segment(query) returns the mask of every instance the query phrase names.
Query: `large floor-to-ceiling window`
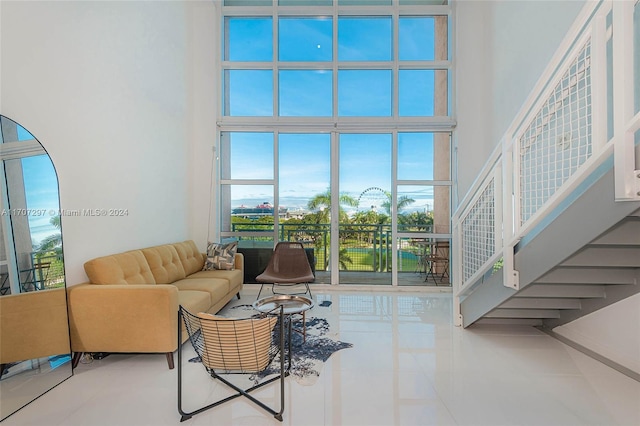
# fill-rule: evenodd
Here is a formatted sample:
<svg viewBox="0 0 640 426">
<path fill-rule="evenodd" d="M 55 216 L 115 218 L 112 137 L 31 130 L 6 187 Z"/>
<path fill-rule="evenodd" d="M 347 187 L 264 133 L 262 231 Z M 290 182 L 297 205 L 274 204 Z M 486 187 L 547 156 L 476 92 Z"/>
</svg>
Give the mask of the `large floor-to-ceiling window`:
<svg viewBox="0 0 640 426">
<path fill-rule="evenodd" d="M 313 259 L 317 282 L 335 284 L 448 285 L 451 187 L 451 134 L 454 124 L 451 105 L 450 8 L 446 1 L 410 0 L 225 0 L 221 6 L 222 44 L 220 88 L 218 205 L 220 209 L 220 237 L 238 239 L 242 250 L 271 249 L 276 240 L 302 241 Z"/>
</svg>

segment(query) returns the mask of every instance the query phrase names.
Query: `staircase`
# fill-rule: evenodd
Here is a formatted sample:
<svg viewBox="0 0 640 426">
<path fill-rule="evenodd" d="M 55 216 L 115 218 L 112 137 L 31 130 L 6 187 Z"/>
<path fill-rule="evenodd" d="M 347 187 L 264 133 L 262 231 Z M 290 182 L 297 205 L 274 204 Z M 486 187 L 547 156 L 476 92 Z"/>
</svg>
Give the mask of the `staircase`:
<svg viewBox="0 0 640 426">
<path fill-rule="evenodd" d="M 514 269 L 519 272 L 519 290 L 504 286 L 502 270 L 494 270 L 484 276 L 475 288 L 461 299 L 460 306 L 463 328 L 475 323 L 501 323 L 534 325 L 551 329 L 640 292 L 640 202 L 613 202 L 613 169 L 596 178 L 592 185 L 573 194 L 573 202 L 551 216 L 556 218 L 523 238 L 514 250 Z"/>
</svg>

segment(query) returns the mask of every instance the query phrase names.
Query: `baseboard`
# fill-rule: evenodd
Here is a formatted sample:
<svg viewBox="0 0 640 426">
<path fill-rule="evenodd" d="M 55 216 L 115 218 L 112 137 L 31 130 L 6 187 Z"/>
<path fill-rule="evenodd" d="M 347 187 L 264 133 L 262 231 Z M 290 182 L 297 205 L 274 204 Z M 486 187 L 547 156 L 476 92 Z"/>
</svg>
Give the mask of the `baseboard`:
<svg viewBox="0 0 640 426">
<path fill-rule="evenodd" d="M 580 344 L 545 327 L 535 327 L 543 332 L 586 355 L 604 364 L 629 377 L 636 381 L 640 382 L 640 374 L 611 359 L 604 356 Z"/>
</svg>

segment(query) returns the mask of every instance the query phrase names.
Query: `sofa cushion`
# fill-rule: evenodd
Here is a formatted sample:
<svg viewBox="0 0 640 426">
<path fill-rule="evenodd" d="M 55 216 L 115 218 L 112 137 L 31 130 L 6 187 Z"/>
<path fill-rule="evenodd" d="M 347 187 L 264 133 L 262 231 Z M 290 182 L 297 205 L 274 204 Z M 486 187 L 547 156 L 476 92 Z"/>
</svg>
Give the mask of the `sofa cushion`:
<svg viewBox="0 0 640 426">
<path fill-rule="evenodd" d="M 227 280 L 232 288 L 242 285 L 244 280 L 243 270 L 234 269 L 236 270 L 218 270 L 200 271 L 190 275 L 185 278 L 188 279 L 200 279 L 221 278 Z"/>
<path fill-rule="evenodd" d="M 84 268 L 89 280 L 94 284 L 156 284 L 155 279 L 151 271 L 148 262 L 143 254 L 139 249 L 118 254 L 96 258 L 85 263 Z"/>
<path fill-rule="evenodd" d="M 187 276 L 203 269 L 204 261 L 204 257 L 192 240 L 188 240 L 183 242 L 173 244 L 182 263 L 186 276 Z"/>
<path fill-rule="evenodd" d="M 147 248 L 141 250 L 147 261 L 157 284 L 170 284 L 178 280 L 185 278 L 185 272 L 182 263 L 174 246 L 169 244 Z"/>
<path fill-rule="evenodd" d="M 179 292 L 191 290 L 198 291 L 203 291 L 209 293 L 212 303 L 213 304 L 222 299 L 230 292 L 230 286 L 228 281 L 224 279 L 210 279 L 185 279 L 174 282 L 173 284 L 178 288 Z M 207 310 L 212 306 L 210 305 L 204 310 Z"/>
<path fill-rule="evenodd" d="M 193 311 L 197 312 L 210 310 L 211 304 L 211 298 L 209 293 L 205 291 L 189 290 L 182 290 L 178 292 L 178 303 L 182 306 L 189 311 Z M 177 311 L 175 314 L 177 315 Z"/>
</svg>

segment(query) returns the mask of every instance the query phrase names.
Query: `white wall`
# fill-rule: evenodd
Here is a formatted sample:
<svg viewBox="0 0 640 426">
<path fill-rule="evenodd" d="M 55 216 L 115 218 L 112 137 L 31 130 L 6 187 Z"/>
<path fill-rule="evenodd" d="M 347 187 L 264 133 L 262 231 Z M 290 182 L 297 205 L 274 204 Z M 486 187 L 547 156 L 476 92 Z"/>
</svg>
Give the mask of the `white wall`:
<svg viewBox="0 0 640 426">
<path fill-rule="evenodd" d="M 457 174 L 454 178 L 457 182 L 457 200 L 454 196 L 453 205 L 454 211 L 469 189 L 495 145 L 495 141 L 491 140 L 491 106 L 493 102 L 491 98 L 493 79 L 491 75 L 493 66 L 492 60 L 493 52 L 491 44 L 490 29 L 492 25 L 492 1 L 455 1 L 456 33 L 455 59 L 456 73 L 455 81 L 456 93 L 456 109 L 457 125 L 454 135 L 454 158 L 456 162 Z"/>
<path fill-rule="evenodd" d="M 187 112 L 189 149 L 188 153 L 189 171 L 189 201 L 190 209 L 188 218 L 189 228 L 189 238 L 194 240 L 201 250 L 205 251 L 207 242 L 216 240 L 214 224 L 218 223 L 216 206 L 211 204 L 212 197 L 208 196 L 216 190 L 212 186 L 212 173 L 214 173 L 214 148 L 217 132 L 216 121 L 218 117 L 217 107 L 219 103 L 219 87 L 215 77 L 218 73 L 220 54 L 220 34 L 216 6 L 220 2 L 208 1 L 187 2 L 186 8 L 187 30 Z"/>
<path fill-rule="evenodd" d="M 640 294 L 637 294 L 565 325 L 554 328 L 555 332 L 600 354 L 640 374 Z"/>
<path fill-rule="evenodd" d="M 484 163 L 500 140 L 524 103 L 578 14 L 585 4 L 584 0 L 526 0 L 520 1 L 498 0 L 458 0 L 456 4 L 456 62 L 457 120 L 456 139 L 458 155 L 458 192 L 460 201 L 479 173 Z"/>
<path fill-rule="evenodd" d="M 188 213 L 189 185 L 188 161 L 195 154 L 187 149 L 188 137 L 201 136 L 189 130 L 187 119 L 186 20 L 184 2 L 116 2 L 112 1 L 28 2 L 1 1 L 1 76 L 0 112 L 21 124 L 37 138 L 49 152 L 59 176 L 62 209 L 119 208 L 129 209 L 127 217 L 62 217 L 67 282 L 71 285 L 86 280 L 82 264 L 93 257 L 129 249 L 189 239 Z"/>
</svg>

